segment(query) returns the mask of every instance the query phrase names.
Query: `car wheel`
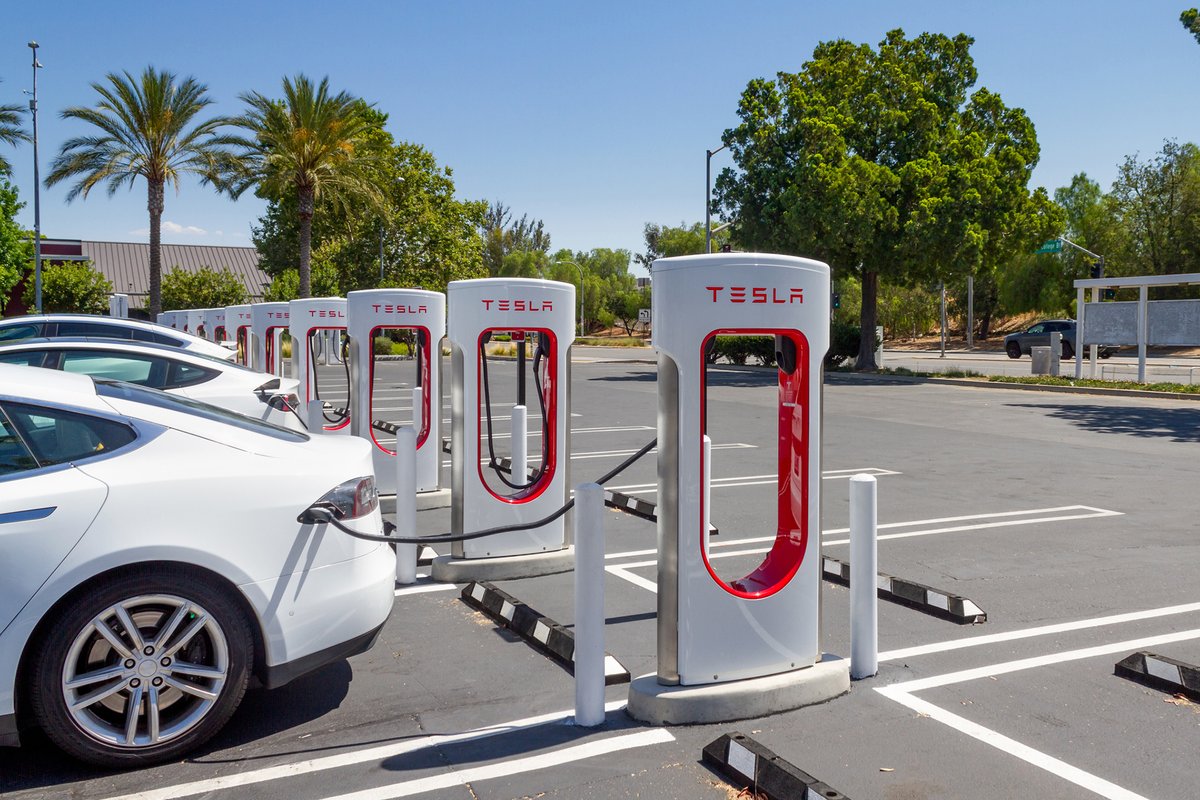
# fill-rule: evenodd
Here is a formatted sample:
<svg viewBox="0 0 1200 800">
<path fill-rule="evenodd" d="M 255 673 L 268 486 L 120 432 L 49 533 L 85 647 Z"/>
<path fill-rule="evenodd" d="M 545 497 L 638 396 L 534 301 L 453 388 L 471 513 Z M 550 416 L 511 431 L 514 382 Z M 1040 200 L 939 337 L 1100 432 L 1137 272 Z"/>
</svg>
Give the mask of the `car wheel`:
<svg viewBox="0 0 1200 800">
<path fill-rule="evenodd" d="M 1108 359 L 1113 355 L 1114 351 L 1110 350 L 1100 350 L 1098 354 L 1101 359 Z"/>
<path fill-rule="evenodd" d="M 1074 358 L 1074 351 L 1072 346 L 1069 342 L 1063 341 L 1061 348 L 1061 358 L 1066 359 Z"/>
<path fill-rule="evenodd" d="M 1009 342 L 1006 346 L 1006 352 L 1009 358 L 1014 359 L 1020 358 L 1021 354 L 1021 348 L 1017 342 Z"/>
<path fill-rule="evenodd" d="M 247 688 L 254 641 L 243 612 L 225 591 L 198 582 L 193 574 L 178 570 L 161 569 L 149 574 L 128 574 L 90 588 L 67 604 L 52 622 L 34 655 L 30 701 L 35 720 L 58 747 L 81 760 L 108 767 L 136 767 L 169 760 L 199 746 L 221 729 L 235 711 Z"/>
</svg>

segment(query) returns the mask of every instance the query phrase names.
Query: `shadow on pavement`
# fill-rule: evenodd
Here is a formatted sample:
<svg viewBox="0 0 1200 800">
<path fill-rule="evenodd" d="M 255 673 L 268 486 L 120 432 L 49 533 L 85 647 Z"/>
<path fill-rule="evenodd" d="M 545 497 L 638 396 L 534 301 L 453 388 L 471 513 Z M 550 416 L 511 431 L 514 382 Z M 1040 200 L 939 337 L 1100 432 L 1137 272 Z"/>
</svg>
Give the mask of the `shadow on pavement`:
<svg viewBox="0 0 1200 800">
<path fill-rule="evenodd" d="M 1009 407 L 1034 409 L 1046 412 L 1047 416 L 1067 421 L 1083 429 L 1096 432 L 1150 438 L 1169 439 L 1176 442 L 1200 442 L 1200 408 L 1156 408 L 1129 406 L 1042 404 L 1027 403 L 1009 403 Z"/>
</svg>

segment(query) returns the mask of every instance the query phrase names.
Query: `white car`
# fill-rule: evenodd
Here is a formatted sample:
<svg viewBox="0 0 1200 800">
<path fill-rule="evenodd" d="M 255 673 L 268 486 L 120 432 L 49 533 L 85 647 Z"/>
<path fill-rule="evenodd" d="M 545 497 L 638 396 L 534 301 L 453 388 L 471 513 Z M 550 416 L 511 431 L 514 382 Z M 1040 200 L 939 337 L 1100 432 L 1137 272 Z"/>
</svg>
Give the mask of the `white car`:
<svg viewBox="0 0 1200 800">
<path fill-rule="evenodd" d="M 213 736 L 232 717 L 253 673 L 269 689 L 325 664 L 371 647 L 393 606 L 395 558 L 389 545 L 352 537 L 327 524 L 330 514 L 356 533 L 383 535 L 369 443 L 356 437 L 309 436 L 155 390 L 33 368 L 0 365 L 0 744 L 16 745 L 22 728 L 40 727 L 59 748 L 80 759 L 107 766 L 132 767 L 176 758 Z"/>
<path fill-rule="evenodd" d="M 0 320 L 0 344 L 27 338 L 90 337 L 150 342 L 201 353 L 231 361 L 237 355 L 234 351 L 213 342 L 167 326 L 135 319 L 78 314 L 50 314 L 14 317 Z"/>
<path fill-rule="evenodd" d="M 68 337 L 51 339 L 27 339 L 12 343 L 0 343 L 0 363 L 55 369 L 155 388 L 216 405 L 295 430 L 306 430 L 299 408 L 298 380 L 266 375 L 231 361 L 173 347 L 142 342 Z"/>
</svg>

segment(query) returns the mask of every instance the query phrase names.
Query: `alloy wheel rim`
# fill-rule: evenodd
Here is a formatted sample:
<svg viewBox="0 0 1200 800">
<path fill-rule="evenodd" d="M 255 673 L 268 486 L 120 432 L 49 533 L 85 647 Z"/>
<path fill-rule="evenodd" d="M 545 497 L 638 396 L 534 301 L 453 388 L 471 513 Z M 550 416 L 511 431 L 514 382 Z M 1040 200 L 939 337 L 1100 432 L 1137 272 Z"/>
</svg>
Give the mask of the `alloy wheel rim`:
<svg viewBox="0 0 1200 800">
<path fill-rule="evenodd" d="M 105 745 L 136 749 L 154 746 L 176 739 L 194 729 L 215 705 L 227 681 L 229 669 L 229 646 L 223 630 L 211 613 L 193 601 L 173 594 L 139 595 L 111 605 L 89 620 L 74 638 L 63 665 L 61 677 L 62 696 L 71 719 L 87 736 Z"/>
</svg>

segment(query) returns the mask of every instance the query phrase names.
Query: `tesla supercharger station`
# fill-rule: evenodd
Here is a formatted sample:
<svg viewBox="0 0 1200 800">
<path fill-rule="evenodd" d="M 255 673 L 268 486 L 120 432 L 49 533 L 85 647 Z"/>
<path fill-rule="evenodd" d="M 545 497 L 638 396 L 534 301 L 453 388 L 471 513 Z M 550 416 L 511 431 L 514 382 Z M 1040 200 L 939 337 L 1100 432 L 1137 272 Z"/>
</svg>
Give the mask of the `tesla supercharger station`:
<svg viewBox="0 0 1200 800">
<path fill-rule="evenodd" d="M 203 330 L 204 324 L 204 309 L 189 309 L 178 313 L 182 314 L 183 324 L 183 330 L 191 335 L 206 338 Z"/>
<path fill-rule="evenodd" d="M 828 265 L 807 259 L 767 254 L 723 254 L 657 259 L 652 268 L 652 321 L 658 358 L 658 674 L 638 679 L 630 694 L 630 713 L 640 718 L 660 718 L 680 722 L 709 720 L 726 697 L 733 720 L 756 703 L 788 702 L 778 684 L 804 686 L 812 677 L 832 684 L 826 699 L 849 689 L 846 662 L 830 658 L 824 669 L 813 669 L 822 659 L 819 636 L 820 546 L 819 508 L 822 363 L 829 345 L 830 277 Z M 773 535 L 773 543 L 757 568 L 740 578 L 721 577 L 710 558 L 706 439 L 708 428 L 706 353 L 719 335 L 774 336 L 777 360 L 776 449 L 777 498 L 775 531 L 736 531 L 737 535 Z M 720 514 L 721 531 L 732 534 L 737 521 Z M 769 688 L 753 679 L 774 681 Z M 712 692 L 694 690 L 711 684 Z"/>
<path fill-rule="evenodd" d="M 216 343 L 220 343 L 226 339 L 226 313 L 225 308 L 211 308 L 209 309 L 204 309 L 202 313 L 205 338 Z"/>
<path fill-rule="evenodd" d="M 314 298 L 294 300 L 289 303 L 290 323 L 289 327 L 292 343 L 293 376 L 299 380 L 298 393 L 302 409 L 307 409 L 310 401 L 331 398 L 327 390 L 323 399 L 317 368 L 332 347 L 338 350 L 337 360 L 329 358 L 327 364 L 344 364 L 340 354 L 342 334 L 347 331 L 347 299 L 335 298 Z M 333 403 L 334 409 L 324 410 L 322 426 L 325 432 L 350 434 L 350 419 L 349 376 L 346 374 L 347 396 Z"/>
<path fill-rule="evenodd" d="M 157 316 L 156 320 L 159 324 L 176 329 L 182 330 L 186 322 L 186 312 L 182 311 L 170 310 L 162 312 Z"/>
<path fill-rule="evenodd" d="M 569 483 L 569 350 L 574 340 L 575 287 L 569 283 L 519 278 L 489 278 L 451 282 L 448 286 L 448 337 L 452 352 L 451 531 L 456 534 L 539 520 L 559 509 L 566 502 Z M 540 428 L 541 459 L 528 461 L 533 476 L 514 467 L 507 479 L 519 488 L 512 488 L 502 479 L 485 479 L 484 470 L 494 471 L 490 455 L 497 425 L 488 402 L 489 379 L 513 367 L 513 361 L 486 360 L 485 345 L 495 336 L 514 333 L 536 337 L 534 383 L 537 388 L 527 413 Z M 442 580 L 528 576 L 568 570 L 572 564 L 572 550 L 567 547 L 563 517 L 541 526 L 455 543 L 450 557 L 435 559 L 433 578 Z"/>
<path fill-rule="evenodd" d="M 376 398 L 378 386 L 374 340 L 392 330 L 410 330 L 415 344 L 416 378 L 412 390 L 412 423 L 416 437 L 416 492 L 436 492 L 440 487 L 441 434 L 441 401 L 440 386 L 441 342 L 446 333 L 446 298 L 442 293 L 416 289 L 375 289 L 350 292 L 347 296 L 348 331 L 350 339 L 351 433 L 372 442 L 377 485 L 383 494 L 396 494 L 396 478 L 394 436 L 373 427 L 376 421 L 396 423 L 386 406 L 398 400 Z"/>
<path fill-rule="evenodd" d="M 229 306 L 225 308 L 225 326 L 226 332 L 225 339 L 236 343 L 236 362 L 248 367 L 251 363 L 253 350 L 253 342 L 251 333 L 252 323 L 251 305 L 247 304 Z"/>
<path fill-rule="evenodd" d="M 285 302 L 270 302 L 251 305 L 251 336 L 253 343 L 253 354 L 250 366 L 258 371 L 283 377 L 282 334 L 289 328 L 289 304 Z"/>
</svg>

